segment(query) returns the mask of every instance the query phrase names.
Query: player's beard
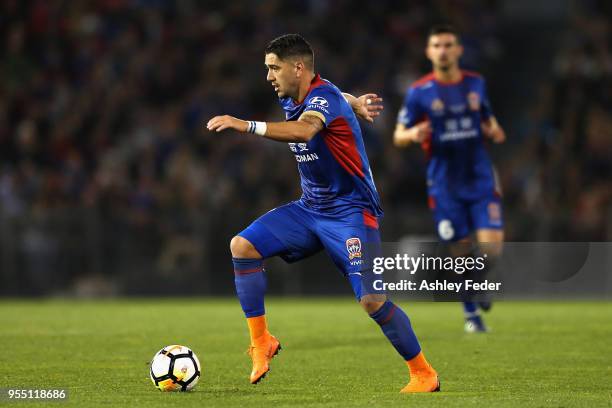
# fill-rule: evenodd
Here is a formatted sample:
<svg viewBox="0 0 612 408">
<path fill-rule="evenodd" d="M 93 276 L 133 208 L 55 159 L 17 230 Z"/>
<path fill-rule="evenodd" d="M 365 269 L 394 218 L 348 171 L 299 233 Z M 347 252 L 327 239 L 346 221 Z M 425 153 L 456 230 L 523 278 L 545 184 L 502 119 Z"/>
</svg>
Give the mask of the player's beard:
<svg viewBox="0 0 612 408">
<path fill-rule="evenodd" d="M 436 68 L 441 71 L 446 72 L 447 72 L 452 69 L 453 64 L 450 61 L 446 60 L 448 61 L 438 63 Z"/>
</svg>

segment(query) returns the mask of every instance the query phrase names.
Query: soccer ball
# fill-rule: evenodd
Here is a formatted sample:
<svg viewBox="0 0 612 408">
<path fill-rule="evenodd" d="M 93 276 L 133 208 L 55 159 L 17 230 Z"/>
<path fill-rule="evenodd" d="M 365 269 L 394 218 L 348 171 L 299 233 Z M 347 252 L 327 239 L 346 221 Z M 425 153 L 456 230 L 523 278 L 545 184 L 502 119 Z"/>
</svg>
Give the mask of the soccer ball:
<svg viewBox="0 0 612 408">
<path fill-rule="evenodd" d="M 201 374 L 201 366 L 197 357 L 193 351 L 187 347 L 179 345 L 171 345 L 163 348 L 153 356 L 150 366 L 150 377 L 156 387 L 162 391 L 188 391 L 194 388 L 198 381 Z"/>
</svg>

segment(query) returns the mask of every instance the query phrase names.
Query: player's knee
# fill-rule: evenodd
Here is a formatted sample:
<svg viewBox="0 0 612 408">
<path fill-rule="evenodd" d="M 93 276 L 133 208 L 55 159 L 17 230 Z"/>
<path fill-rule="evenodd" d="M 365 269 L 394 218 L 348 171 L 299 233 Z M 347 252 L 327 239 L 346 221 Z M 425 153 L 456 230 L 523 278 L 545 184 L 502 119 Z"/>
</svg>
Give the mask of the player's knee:
<svg viewBox="0 0 612 408">
<path fill-rule="evenodd" d="M 382 295 L 367 295 L 360 298 L 360 303 L 362 307 L 368 314 L 372 314 L 379 310 L 382 307 L 386 300 L 386 296 Z"/>
<path fill-rule="evenodd" d="M 504 234 L 502 230 L 477 230 L 477 236 L 481 253 L 486 253 L 488 257 L 498 258 L 502 255 L 503 249 L 504 238 Z"/>
<path fill-rule="evenodd" d="M 234 236 L 230 242 L 230 250 L 233 258 L 243 258 L 258 259 L 262 257 L 252 244 L 246 239 L 240 236 Z"/>
</svg>

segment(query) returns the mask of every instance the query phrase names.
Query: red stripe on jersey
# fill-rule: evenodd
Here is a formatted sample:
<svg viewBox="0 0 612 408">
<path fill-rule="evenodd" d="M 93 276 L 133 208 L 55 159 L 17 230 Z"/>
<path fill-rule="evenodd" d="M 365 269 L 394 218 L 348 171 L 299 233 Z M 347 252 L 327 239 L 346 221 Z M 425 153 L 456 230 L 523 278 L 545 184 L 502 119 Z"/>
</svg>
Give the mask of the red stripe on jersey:
<svg viewBox="0 0 612 408">
<path fill-rule="evenodd" d="M 434 79 L 435 79 L 433 72 L 422 77 L 416 81 L 411 85 L 411 88 L 416 87 L 423 85 L 428 82 Z"/>
<path fill-rule="evenodd" d="M 321 79 L 320 75 L 316 74 L 311 83 L 304 97 L 304 98 L 308 95 L 309 95 L 312 90 L 317 87 L 322 85 L 326 85 L 327 83 Z M 294 103 L 297 105 L 304 103 L 304 99 L 300 100 L 302 101 L 298 101 L 294 100 Z"/>
<path fill-rule="evenodd" d="M 365 225 L 371 228 L 378 229 L 379 227 L 378 221 L 376 216 L 372 215 L 369 211 L 364 209 L 363 211 L 364 225 Z"/>
<path fill-rule="evenodd" d="M 324 130 L 323 137 L 327 146 L 336 160 L 349 174 L 358 176 L 364 179 L 364 173 L 362 169 L 362 161 L 355 141 L 355 137 L 349 124 L 344 117 L 338 117 L 331 122 Z"/>
<path fill-rule="evenodd" d="M 421 146 L 422 148 L 425 153 L 426 157 L 429 160 L 431 158 L 432 154 L 431 135 L 429 135 L 421 144 Z"/>
<path fill-rule="evenodd" d="M 431 134 L 429 134 L 423 141 L 421 144 L 421 147 L 425 154 L 427 160 L 431 159 L 432 153 L 431 138 Z M 415 126 L 420 124 L 428 120 L 426 115 L 424 115 L 416 122 Z"/>
<path fill-rule="evenodd" d="M 425 84 L 430 81 L 435 81 L 437 85 L 448 86 L 455 85 L 461 83 L 465 77 L 474 77 L 479 78 L 483 77 L 478 73 L 473 71 L 461 70 L 461 76 L 458 80 L 454 81 L 443 81 L 436 79 L 434 73 L 432 72 L 422 77 L 416 81 L 411 85 L 411 88 L 417 87 Z"/>
<path fill-rule="evenodd" d="M 480 78 L 483 76 L 475 71 L 463 70 L 461 71 L 463 76 L 473 77 Z"/>
</svg>

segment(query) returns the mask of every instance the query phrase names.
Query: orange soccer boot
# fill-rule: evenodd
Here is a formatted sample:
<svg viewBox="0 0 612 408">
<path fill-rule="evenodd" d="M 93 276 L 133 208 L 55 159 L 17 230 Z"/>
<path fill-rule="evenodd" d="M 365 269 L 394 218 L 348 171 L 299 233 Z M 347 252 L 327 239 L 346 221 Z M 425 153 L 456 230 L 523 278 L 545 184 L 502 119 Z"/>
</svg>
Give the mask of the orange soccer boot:
<svg viewBox="0 0 612 408">
<path fill-rule="evenodd" d="M 440 391 L 440 382 L 437 373 L 427 361 L 421 351 L 417 356 L 407 362 L 410 373 L 410 382 L 399 392 L 404 393 L 418 393 L 435 392 Z"/>
<path fill-rule="evenodd" d="M 281 350 L 281 346 L 278 340 L 269 333 L 266 320 L 265 315 L 249 318 L 247 320 L 251 340 L 251 344 L 247 352 L 251 357 L 253 363 L 253 367 L 250 376 L 250 383 L 257 384 L 260 380 L 264 378 L 267 373 L 270 369 L 269 364 L 271 359 Z"/>
<path fill-rule="evenodd" d="M 251 357 L 253 364 L 252 370 L 250 376 L 250 380 L 251 384 L 256 384 L 264 378 L 270 369 L 270 362 L 272 358 L 278 354 L 281 349 L 281 346 L 279 342 L 275 337 L 268 333 L 264 334 L 266 335 L 259 337 L 256 342 L 249 347 L 248 353 Z"/>
</svg>

